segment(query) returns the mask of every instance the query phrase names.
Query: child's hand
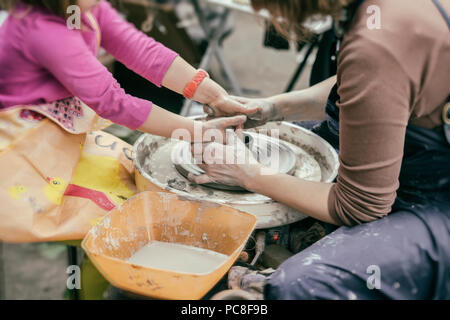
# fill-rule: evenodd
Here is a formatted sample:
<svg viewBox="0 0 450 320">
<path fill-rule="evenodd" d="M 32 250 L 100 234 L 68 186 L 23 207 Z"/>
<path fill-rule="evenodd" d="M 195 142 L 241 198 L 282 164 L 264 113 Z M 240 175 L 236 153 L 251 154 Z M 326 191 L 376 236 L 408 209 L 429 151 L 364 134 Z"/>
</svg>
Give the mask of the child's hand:
<svg viewBox="0 0 450 320">
<path fill-rule="evenodd" d="M 253 156 L 251 152 L 246 146 L 239 136 L 239 132 L 230 132 L 227 136 L 227 142 L 225 145 L 217 143 L 204 144 L 203 148 L 199 148 L 199 154 L 203 160 L 203 164 L 197 165 L 206 172 L 205 174 L 197 176 L 189 174 L 188 179 L 198 184 L 211 183 L 211 182 L 220 183 L 232 186 L 240 186 L 245 188 L 246 184 L 255 176 L 260 172 L 261 166 Z"/>
<path fill-rule="evenodd" d="M 220 118 L 207 121 L 203 123 L 203 143 L 208 143 L 214 141 L 222 144 L 226 142 L 226 129 L 242 129 L 245 122 L 246 122 L 247 118 L 244 114 L 243 115 L 225 118 Z"/>
<path fill-rule="evenodd" d="M 241 97 L 228 96 L 219 103 L 214 109 L 211 105 L 205 105 L 204 110 L 211 119 L 218 116 L 222 116 L 224 110 L 233 110 L 234 114 L 242 114 L 246 115 L 248 119 L 245 124 L 245 128 L 252 128 L 263 125 L 267 122 L 281 120 L 281 117 L 278 116 L 274 101 L 273 103 L 270 99 L 253 99 Z"/>
<path fill-rule="evenodd" d="M 207 113 L 209 117 L 226 117 L 238 115 L 250 115 L 258 112 L 259 108 L 256 106 L 248 106 L 226 94 L 222 94 L 216 100 L 204 105 L 204 112 Z"/>
<path fill-rule="evenodd" d="M 268 99 L 254 99 L 239 97 L 230 96 L 230 98 L 242 104 L 249 110 L 256 110 L 256 112 L 247 115 L 248 119 L 245 124 L 245 128 L 252 128 L 263 125 L 267 122 L 272 121 L 277 121 L 282 119 L 277 115 L 277 110 L 274 103 Z"/>
</svg>

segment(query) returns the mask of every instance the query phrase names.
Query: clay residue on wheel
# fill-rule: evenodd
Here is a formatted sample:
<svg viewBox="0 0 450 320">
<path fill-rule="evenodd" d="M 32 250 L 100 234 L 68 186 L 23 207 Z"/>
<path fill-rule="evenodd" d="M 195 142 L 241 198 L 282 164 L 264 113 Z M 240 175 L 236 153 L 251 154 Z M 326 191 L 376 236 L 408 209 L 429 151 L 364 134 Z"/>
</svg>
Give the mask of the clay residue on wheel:
<svg viewBox="0 0 450 320">
<path fill-rule="evenodd" d="M 168 179 L 167 183 L 170 187 L 181 191 L 184 191 L 187 185 L 186 181 L 179 179 L 175 179 L 177 178 L 169 180 Z"/>
<path fill-rule="evenodd" d="M 290 137 L 284 132 L 279 138 L 284 141 L 296 146 L 303 150 L 314 158 L 318 162 L 320 166 L 327 170 L 331 170 L 328 162 L 326 157 L 312 146 L 304 144 L 292 137 Z M 271 132 L 265 128 L 254 128 L 253 131 L 266 134 L 271 137 Z M 290 128 L 290 132 L 293 134 L 297 133 L 295 128 Z M 284 123 L 280 122 L 274 123 L 278 126 L 280 126 Z"/>
<path fill-rule="evenodd" d="M 272 200 L 262 195 L 248 192 L 238 192 L 218 190 L 200 185 L 195 185 L 182 176 L 175 167 L 171 160 L 171 153 L 173 149 L 178 142 L 177 140 L 165 140 L 164 143 L 160 143 L 158 148 L 147 157 L 145 159 L 143 167 L 144 171 L 158 181 L 166 190 L 170 191 L 173 189 L 185 192 L 192 196 L 214 201 L 227 202 L 253 202 L 264 203 L 271 202 Z M 286 143 L 294 152 L 297 158 L 294 174 L 296 177 L 311 181 L 321 181 L 321 173 L 320 166 L 311 155 L 287 141 Z"/>
</svg>

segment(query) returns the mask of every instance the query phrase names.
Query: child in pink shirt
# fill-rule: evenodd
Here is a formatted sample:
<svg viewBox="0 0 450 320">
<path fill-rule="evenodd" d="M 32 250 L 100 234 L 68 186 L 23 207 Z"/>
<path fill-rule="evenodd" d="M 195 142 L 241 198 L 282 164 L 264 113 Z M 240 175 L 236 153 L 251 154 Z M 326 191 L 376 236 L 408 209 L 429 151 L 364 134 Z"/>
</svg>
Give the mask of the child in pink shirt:
<svg viewBox="0 0 450 320">
<path fill-rule="evenodd" d="M 175 115 L 147 101 L 126 94 L 112 75 L 96 58 L 98 47 L 102 47 L 119 61 L 157 86 L 164 86 L 181 94 L 198 72 L 174 52 L 137 30 L 129 23 L 123 20 L 106 0 L 78 0 L 77 3 L 81 9 L 81 29 L 69 29 L 65 19 L 44 7 L 29 4 L 37 1 L 25 0 L 18 2 L 0 29 L 0 111 L 17 106 L 47 104 L 69 98 L 76 97 L 103 118 L 128 127 L 150 133 L 169 137 L 175 129 L 184 128 L 193 133 L 194 121 Z M 192 99 L 210 106 L 217 115 L 228 116 L 253 113 L 257 110 L 249 110 L 237 102 L 229 98 L 224 89 L 207 77 L 198 87 Z M 242 116 L 233 118 L 211 121 L 203 124 L 203 128 L 214 127 L 221 128 L 243 124 L 247 118 Z M 45 109 L 52 113 L 64 112 L 61 107 L 54 107 Z"/>
</svg>

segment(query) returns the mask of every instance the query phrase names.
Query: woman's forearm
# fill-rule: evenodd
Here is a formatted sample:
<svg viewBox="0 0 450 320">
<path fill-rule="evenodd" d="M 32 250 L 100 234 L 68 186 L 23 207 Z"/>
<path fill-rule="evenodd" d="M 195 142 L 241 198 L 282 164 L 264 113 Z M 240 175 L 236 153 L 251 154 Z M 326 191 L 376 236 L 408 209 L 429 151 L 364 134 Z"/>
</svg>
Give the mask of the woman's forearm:
<svg viewBox="0 0 450 320">
<path fill-rule="evenodd" d="M 269 98 L 267 99 L 275 105 L 276 113 L 276 120 L 294 121 L 307 120 L 318 120 L 316 115 L 318 109 L 324 109 L 327 101 L 328 96 L 333 86 L 336 82 L 336 75 L 326 80 L 307 89 L 296 91 L 275 96 Z"/>
<path fill-rule="evenodd" d="M 300 179 L 285 174 L 263 175 L 259 173 L 252 175 L 246 176 L 242 182 L 246 189 L 267 196 L 296 210 L 314 218 L 322 221 L 334 224 L 339 224 L 332 217 L 329 212 L 328 205 L 328 199 L 332 185 L 331 183 L 313 182 Z M 303 120 L 319 120 L 317 119 L 308 119 L 308 115 L 312 113 L 317 114 L 317 108 L 325 108 L 328 96 L 333 86 L 336 82 L 336 75 L 314 86 L 304 90 L 283 94 L 267 99 L 274 104 L 276 109 L 276 120 L 296 121 Z"/>
<path fill-rule="evenodd" d="M 333 219 L 329 212 L 328 205 L 328 198 L 332 185 L 331 183 L 314 182 L 308 181 L 283 174 L 267 175 L 257 174 L 247 178 L 242 183 L 246 189 L 254 192 L 259 193 L 271 198 L 276 201 L 284 204 L 298 211 L 316 219 L 333 224 L 338 224 Z"/>
</svg>

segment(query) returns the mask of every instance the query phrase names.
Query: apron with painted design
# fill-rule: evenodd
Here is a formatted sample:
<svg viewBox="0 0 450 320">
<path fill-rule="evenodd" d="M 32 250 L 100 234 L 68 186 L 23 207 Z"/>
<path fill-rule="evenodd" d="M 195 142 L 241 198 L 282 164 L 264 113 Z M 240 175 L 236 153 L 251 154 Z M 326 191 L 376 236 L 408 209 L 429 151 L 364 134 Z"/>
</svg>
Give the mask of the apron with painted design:
<svg viewBox="0 0 450 320">
<path fill-rule="evenodd" d="M 99 221 L 105 214 L 138 192 L 134 183 L 134 168 L 131 157 L 131 146 L 119 139 L 100 130 L 109 126 L 111 122 L 100 117 L 91 109 L 76 97 L 72 97 L 45 104 L 16 106 L 0 111 L 0 240 L 10 242 L 54 241 L 82 239 L 89 229 Z M 98 27 L 93 16 L 87 15 L 98 36 L 98 43 L 100 43 Z"/>
</svg>

